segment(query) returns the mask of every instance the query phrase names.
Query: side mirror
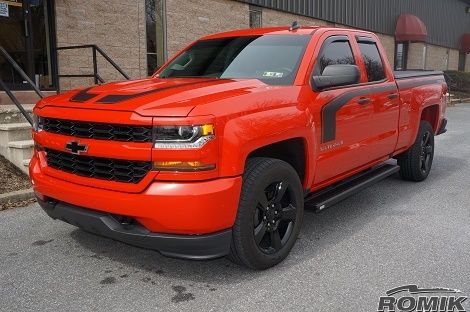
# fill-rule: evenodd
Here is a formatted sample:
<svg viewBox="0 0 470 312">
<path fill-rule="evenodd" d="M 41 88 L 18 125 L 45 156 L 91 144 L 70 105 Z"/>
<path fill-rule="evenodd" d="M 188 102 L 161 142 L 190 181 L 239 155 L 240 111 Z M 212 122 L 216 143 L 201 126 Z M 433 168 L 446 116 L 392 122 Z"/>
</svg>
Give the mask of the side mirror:
<svg viewBox="0 0 470 312">
<path fill-rule="evenodd" d="M 360 82 L 360 71 L 356 65 L 337 64 L 326 66 L 321 76 L 312 76 L 311 81 L 312 87 L 317 90 L 321 90 L 327 88 L 356 84 Z"/>
</svg>

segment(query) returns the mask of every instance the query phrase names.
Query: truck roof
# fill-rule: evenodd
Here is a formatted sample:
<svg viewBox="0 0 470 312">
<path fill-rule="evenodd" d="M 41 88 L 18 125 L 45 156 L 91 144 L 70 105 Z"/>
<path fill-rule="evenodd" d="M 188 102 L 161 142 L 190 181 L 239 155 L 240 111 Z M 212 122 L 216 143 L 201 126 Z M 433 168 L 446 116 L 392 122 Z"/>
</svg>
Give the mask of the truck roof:
<svg viewBox="0 0 470 312">
<path fill-rule="evenodd" d="M 284 26 L 282 27 L 269 27 L 261 28 L 243 29 L 224 32 L 218 33 L 213 34 L 202 37 L 201 39 L 212 39 L 228 37 L 249 36 L 257 36 L 270 34 L 271 35 L 308 35 L 312 34 L 316 30 L 320 29 L 327 30 L 344 30 L 349 32 L 351 31 L 365 33 L 371 33 L 363 31 L 354 29 L 333 27 L 329 26 L 302 26 L 299 28 L 291 31 L 289 26 Z"/>
</svg>

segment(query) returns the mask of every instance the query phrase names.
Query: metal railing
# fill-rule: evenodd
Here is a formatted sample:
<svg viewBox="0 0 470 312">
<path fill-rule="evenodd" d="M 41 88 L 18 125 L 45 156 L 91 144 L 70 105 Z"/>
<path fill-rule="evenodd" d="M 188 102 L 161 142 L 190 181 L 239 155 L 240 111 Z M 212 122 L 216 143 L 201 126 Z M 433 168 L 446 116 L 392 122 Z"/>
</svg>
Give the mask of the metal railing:
<svg viewBox="0 0 470 312">
<path fill-rule="evenodd" d="M 33 89 L 39 97 L 43 98 L 44 96 L 38 87 L 28 76 L 2 46 L 0 46 L 0 52 L 7 61 L 9 63 L 10 63 L 15 70 Z M 0 78 L 0 88 L 4 90 L 11 100 L 17 107 L 26 120 L 32 125 L 33 123 L 31 116 L 27 112 L 23 107 L 16 97 L 8 87 L 4 81 Z"/>
<path fill-rule="evenodd" d="M 94 83 L 96 84 L 105 82 L 103 78 L 99 75 L 98 70 L 97 55 L 98 53 L 120 73 L 125 79 L 130 80 L 130 77 L 110 58 L 101 48 L 94 44 L 86 45 L 65 46 L 56 48 L 57 51 L 65 50 L 80 49 L 92 49 L 93 69 L 93 74 L 60 74 L 57 76 L 62 77 L 74 78 L 83 77 L 87 77 L 94 78 Z"/>
</svg>

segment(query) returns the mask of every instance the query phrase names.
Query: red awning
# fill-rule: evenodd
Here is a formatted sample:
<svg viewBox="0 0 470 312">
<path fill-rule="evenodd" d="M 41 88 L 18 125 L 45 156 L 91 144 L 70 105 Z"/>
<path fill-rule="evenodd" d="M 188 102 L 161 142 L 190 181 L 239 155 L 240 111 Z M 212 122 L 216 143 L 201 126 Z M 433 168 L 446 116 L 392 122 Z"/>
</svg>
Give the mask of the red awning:
<svg viewBox="0 0 470 312">
<path fill-rule="evenodd" d="M 425 25 L 417 16 L 410 14 L 403 14 L 399 16 L 396 27 L 395 35 L 396 41 L 418 41 L 425 42 L 427 35 L 427 30 Z"/>
<path fill-rule="evenodd" d="M 467 34 L 462 35 L 460 43 L 460 48 L 461 52 L 468 53 L 470 53 L 470 33 L 465 33 Z"/>
</svg>

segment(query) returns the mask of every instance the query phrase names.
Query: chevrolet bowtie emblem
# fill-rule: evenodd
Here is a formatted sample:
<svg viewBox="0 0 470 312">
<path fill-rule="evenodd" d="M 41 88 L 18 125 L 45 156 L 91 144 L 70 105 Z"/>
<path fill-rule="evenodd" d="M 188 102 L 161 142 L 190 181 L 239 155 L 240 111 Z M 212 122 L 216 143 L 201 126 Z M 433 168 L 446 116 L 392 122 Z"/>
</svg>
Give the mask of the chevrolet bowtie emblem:
<svg viewBox="0 0 470 312">
<path fill-rule="evenodd" d="M 71 141 L 66 144 L 65 149 L 69 151 L 73 154 L 79 155 L 82 153 L 86 153 L 88 148 L 88 146 L 84 144 L 80 144 L 79 142 L 75 141 Z"/>
</svg>

